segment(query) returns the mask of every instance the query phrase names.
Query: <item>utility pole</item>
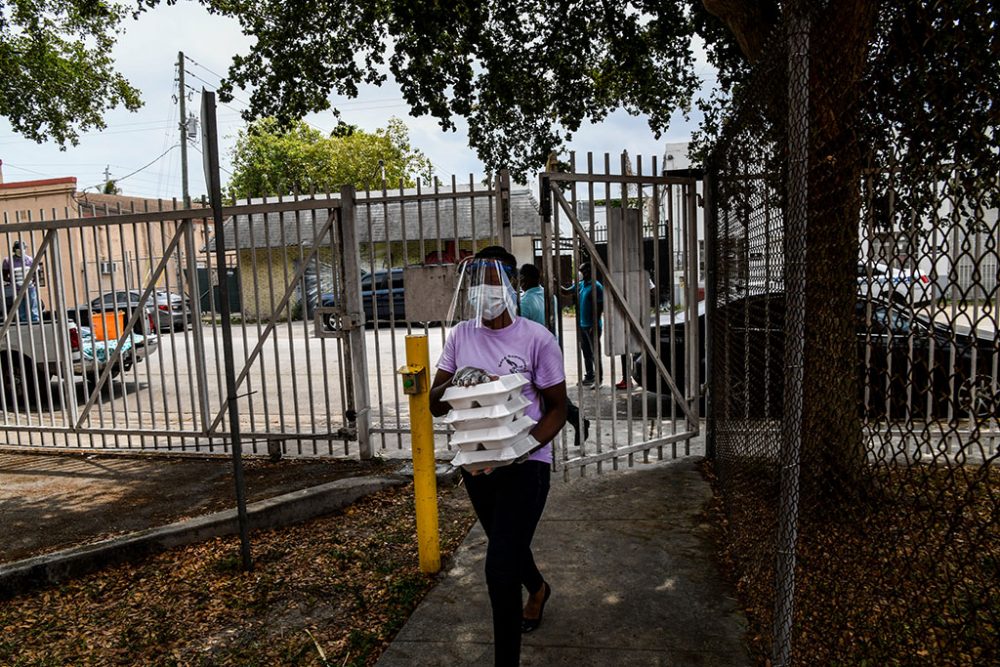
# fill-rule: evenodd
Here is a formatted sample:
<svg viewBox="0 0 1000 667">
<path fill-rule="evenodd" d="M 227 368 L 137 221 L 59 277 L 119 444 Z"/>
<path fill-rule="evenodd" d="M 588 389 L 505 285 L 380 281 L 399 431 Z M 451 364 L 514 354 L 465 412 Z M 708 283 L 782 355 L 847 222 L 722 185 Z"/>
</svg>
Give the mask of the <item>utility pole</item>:
<svg viewBox="0 0 1000 667">
<path fill-rule="evenodd" d="M 191 205 L 189 192 L 187 146 L 187 127 L 186 94 L 184 54 L 179 50 L 178 57 L 179 95 L 180 141 L 182 180 L 182 195 L 183 207 L 187 210 Z"/>
</svg>

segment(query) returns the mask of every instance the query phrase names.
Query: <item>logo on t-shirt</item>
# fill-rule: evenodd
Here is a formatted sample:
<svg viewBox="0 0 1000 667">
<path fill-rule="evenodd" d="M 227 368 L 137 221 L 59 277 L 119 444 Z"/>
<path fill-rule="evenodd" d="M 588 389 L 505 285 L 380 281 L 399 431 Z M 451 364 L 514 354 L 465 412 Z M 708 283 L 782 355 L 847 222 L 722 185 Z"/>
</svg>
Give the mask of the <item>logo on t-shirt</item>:
<svg viewBox="0 0 1000 667">
<path fill-rule="evenodd" d="M 503 358 L 497 366 L 506 369 L 506 374 L 521 373 L 526 373 L 528 370 L 528 365 L 525 359 L 519 355 L 511 354 L 507 354 Z"/>
</svg>

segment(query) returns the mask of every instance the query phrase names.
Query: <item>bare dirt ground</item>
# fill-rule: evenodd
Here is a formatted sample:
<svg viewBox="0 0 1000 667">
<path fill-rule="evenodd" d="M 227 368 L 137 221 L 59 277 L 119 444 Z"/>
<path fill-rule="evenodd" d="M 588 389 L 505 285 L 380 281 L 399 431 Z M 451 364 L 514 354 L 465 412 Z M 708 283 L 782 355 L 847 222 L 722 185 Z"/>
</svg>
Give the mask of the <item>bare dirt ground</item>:
<svg viewBox="0 0 1000 667">
<path fill-rule="evenodd" d="M 47 454 L 0 452 L 0 536 L 0 563 L 12 561 L 147 528 L 165 525 L 179 520 L 236 507 L 232 462 L 227 458 L 199 459 L 175 457 L 144 457 L 101 454 Z M 355 460 L 286 460 L 274 463 L 259 459 L 245 459 L 244 463 L 248 503 L 351 476 L 392 474 L 399 462 L 362 462 Z"/>
</svg>

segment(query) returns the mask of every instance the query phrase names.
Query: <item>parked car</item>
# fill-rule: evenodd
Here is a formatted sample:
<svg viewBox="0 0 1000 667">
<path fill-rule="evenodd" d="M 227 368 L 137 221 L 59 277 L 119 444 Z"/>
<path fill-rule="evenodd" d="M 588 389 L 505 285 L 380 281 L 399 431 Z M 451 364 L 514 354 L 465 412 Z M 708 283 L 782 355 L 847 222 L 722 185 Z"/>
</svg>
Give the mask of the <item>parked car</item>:
<svg viewBox="0 0 1000 667">
<path fill-rule="evenodd" d="M 126 291 L 116 293 L 108 293 L 87 303 L 68 308 L 68 316 L 82 326 L 93 329 L 97 327 L 96 321 L 110 313 L 117 312 L 126 324 L 138 302 L 130 302 Z M 155 323 L 151 310 L 146 308 L 144 316 L 138 318 L 133 328 L 134 333 L 143 334 L 155 330 Z"/>
<path fill-rule="evenodd" d="M 159 290 L 149 297 L 144 307 L 145 316 L 138 319 L 134 327 L 134 332 L 142 335 L 169 330 L 177 326 L 186 327 L 190 317 L 188 307 L 185 314 L 185 303 L 179 295 L 174 295 Z M 122 313 L 127 321 L 138 306 L 142 292 L 137 290 L 119 290 L 112 292 L 108 292 L 94 299 L 88 304 L 70 309 L 70 316 L 75 319 L 80 312 L 80 325 L 89 326 L 92 322 L 91 313 L 105 313 L 116 310 Z"/>
<path fill-rule="evenodd" d="M 859 381 L 858 411 L 871 419 L 916 416 L 934 419 L 976 416 L 1000 416 L 997 379 L 992 372 L 997 347 L 993 337 L 959 330 L 917 314 L 913 309 L 882 301 L 869 301 L 858 299 L 855 314 L 856 365 Z M 783 408 L 785 295 L 778 292 L 748 296 L 721 307 L 716 316 L 728 319 L 727 338 L 714 341 L 719 354 L 727 354 L 732 382 L 727 391 L 745 403 L 746 414 L 753 418 L 780 417 Z M 672 336 L 675 384 L 685 386 L 685 333 L 683 314 L 678 314 L 673 332 L 662 315 L 659 349 L 668 369 Z M 657 370 L 640 355 L 633 364 L 633 379 L 645 387 L 658 387 L 661 394 L 669 393 L 664 383 L 658 382 Z M 699 305 L 699 382 L 704 382 L 706 373 L 704 304 Z"/>
<path fill-rule="evenodd" d="M 378 321 L 383 322 L 393 320 L 400 322 L 406 322 L 404 295 L 404 271 L 401 267 L 361 273 L 362 300 L 366 322 Z M 319 298 L 322 307 L 333 307 L 337 305 L 333 293 L 325 293 Z M 324 317 L 325 326 L 331 330 L 336 328 L 335 316 L 328 315 Z"/>
<path fill-rule="evenodd" d="M 897 303 L 918 306 L 927 304 L 933 300 L 934 292 L 929 276 L 918 270 L 906 270 L 898 268 L 891 268 L 881 263 L 868 264 L 859 262 L 857 266 L 857 282 L 859 295 L 881 300 L 891 300 Z"/>
<path fill-rule="evenodd" d="M 687 380 L 685 352 L 687 314 L 686 310 L 672 313 L 659 313 L 659 332 L 655 320 L 651 323 L 650 340 L 656 340 L 659 333 L 659 345 L 660 357 L 666 369 L 672 373 L 672 378 L 680 391 L 684 393 Z M 671 393 L 665 382 L 659 382 L 659 374 L 654 364 L 646 364 L 645 355 L 635 354 L 632 372 L 633 378 L 639 386 L 658 387 L 661 394 L 667 396 Z M 705 329 L 705 301 L 699 301 L 698 306 L 698 337 L 701 353 L 699 360 L 699 385 L 706 380 Z M 699 402 L 699 412 L 705 414 L 704 395 Z M 673 339 L 673 347 L 671 350 L 671 339 Z"/>
<path fill-rule="evenodd" d="M 156 290 L 152 296 L 156 311 L 155 323 L 157 332 L 161 333 L 165 331 L 186 329 L 192 321 L 192 311 L 190 298 L 184 295 L 164 290 Z M 143 292 L 134 290 L 129 292 L 130 298 L 137 303 Z"/>
</svg>

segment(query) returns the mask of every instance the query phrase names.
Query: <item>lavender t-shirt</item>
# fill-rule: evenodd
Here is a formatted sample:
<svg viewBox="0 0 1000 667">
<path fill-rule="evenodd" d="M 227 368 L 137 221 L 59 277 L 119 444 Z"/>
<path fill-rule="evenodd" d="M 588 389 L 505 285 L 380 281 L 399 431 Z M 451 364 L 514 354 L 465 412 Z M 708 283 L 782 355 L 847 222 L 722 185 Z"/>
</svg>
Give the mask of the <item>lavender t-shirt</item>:
<svg viewBox="0 0 1000 667">
<path fill-rule="evenodd" d="M 562 352 L 555 337 L 543 326 L 522 317 L 516 317 L 510 325 L 501 329 L 475 326 L 475 321 L 460 322 L 452 331 L 448 337 L 437 365 L 438 369 L 452 373 L 463 367 L 470 366 L 480 368 L 494 375 L 521 373 L 531 382 L 522 388 L 522 394 L 532 402 L 526 409 L 526 414 L 537 421 L 543 414 L 542 398 L 539 389 L 546 389 L 566 380 Z M 529 460 L 552 463 L 552 443 L 548 443 L 529 456 Z"/>
</svg>

